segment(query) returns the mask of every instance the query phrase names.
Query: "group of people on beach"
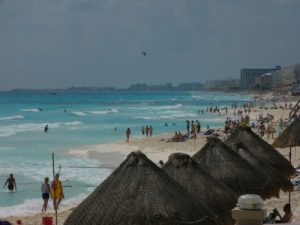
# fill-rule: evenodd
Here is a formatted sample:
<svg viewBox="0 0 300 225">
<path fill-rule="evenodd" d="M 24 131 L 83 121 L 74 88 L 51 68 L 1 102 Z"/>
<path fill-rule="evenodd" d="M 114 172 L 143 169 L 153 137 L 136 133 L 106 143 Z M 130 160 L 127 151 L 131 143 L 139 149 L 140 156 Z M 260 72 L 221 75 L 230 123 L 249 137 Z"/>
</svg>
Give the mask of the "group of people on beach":
<svg viewBox="0 0 300 225">
<path fill-rule="evenodd" d="M 43 201 L 42 212 L 46 212 L 47 211 L 48 203 L 49 198 L 51 197 L 53 201 L 53 206 L 55 210 L 57 210 L 61 201 L 64 197 L 63 187 L 61 182 L 59 178 L 59 174 L 56 174 L 50 186 L 48 177 L 45 177 L 44 181 L 41 186 L 41 190 L 42 196 Z M 10 175 L 7 179 L 3 187 L 4 190 L 7 185 L 7 189 L 11 192 L 18 189 L 17 188 L 17 187 L 15 179 L 12 173 Z"/>
<path fill-rule="evenodd" d="M 153 134 L 153 128 L 150 124 L 150 126 L 146 125 L 145 127 L 143 126 L 142 125 L 141 132 L 142 136 L 151 137 Z"/>
</svg>

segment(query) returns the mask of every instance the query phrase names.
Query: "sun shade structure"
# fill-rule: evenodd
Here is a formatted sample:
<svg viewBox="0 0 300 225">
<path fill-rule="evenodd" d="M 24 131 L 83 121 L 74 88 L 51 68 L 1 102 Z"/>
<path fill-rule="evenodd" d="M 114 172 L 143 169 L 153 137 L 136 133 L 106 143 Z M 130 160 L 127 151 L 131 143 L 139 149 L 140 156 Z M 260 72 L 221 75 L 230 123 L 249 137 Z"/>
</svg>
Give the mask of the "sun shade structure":
<svg viewBox="0 0 300 225">
<path fill-rule="evenodd" d="M 246 146 L 251 153 L 264 162 L 267 163 L 273 167 L 281 173 L 282 173 L 287 177 L 291 176 L 294 172 L 295 171 L 293 167 L 287 159 L 269 144 L 262 139 L 251 130 L 251 128 L 247 127 L 239 127 L 236 132 L 230 135 L 226 141 L 228 143 L 236 143 L 240 142 Z"/>
<path fill-rule="evenodd" d="M 115 171 L 101 184 L 96 188 L 94 192 L 83 201 L 70 215 L 64 225 L 80 225 L 84 224 L 89 225 L 181 225 L 185 224 L 206 225 L 216 225 L 215 221 L 210 219 L 215 217 L 207 208 L 197 201 L 179 184 L 172 179 L 161 169 L 152 162 L 142 152 L 132 152 L 127 157 Z"/>
<path fill-rule="evenodd" d="M 229 147 L 217 138 L 209 138 L 207 142 L 204 147 L 195 154 L 192 158 L 198 163 L 201 168 L 205 169 L 208 173 L 221 182 L 229 187 L 235 192 L 240 195 L 245 194 L 256 194 L 260 195 L 264 199 L 274 197 L 278 197 L 280 188 L 277 184 L 267 177 L 260 171 L 254 167 L 249 164 L 246 160 L 241 157 Z"/>
<path fill-rule="evenodd" d="M 181 153 L 175 153 L 170 155 L 168 161 L 164 164 L 163 169 L 168 175 L 179 183 L 191 193 L 194 197 L 194 198 L 208 206 L 210 210 L 218 215 L 218 224 L 229 225 L 233 225 L 234 221 L 231 216 L 231 210 L 236 206 L 238 195 L 229 188 L 220 182 L 215 179 L 204 170 L 199 167 L 198 163 L 193 160 L 189 155 Z"/>
<path fill-rule="evenodd" d="M 287 177 L 286 177 L 281 173 L 268 164 L 263 162 L 263 161 L 258 158 L 253 154 L 249 151 L 247 147 L 241 143 L 237 143 L 233 144 L 229 142 L 228 145 L 237 153 L 250 164 L 254 167 L 258 169 L 263 173 L 277 184 L 284 192 L 291 191 L 293 190 L 293 186 L 292 184 Z"/>
<path fill-rule="evenodd" d="M 275 140 L 273 144 L 272 144 L 274 147 L 281 148 L 291 147 L 300 146 L 300 120 L 298 119 L 297 119 L 291 123 Z"/>
<path fill-rule="evenodd" d="M 300 120 L 298 119 L 296 119 L 276 138 L 273 144 L 274 147 L 283 148 L 289 147 L 289 160 L 291 164 L 292 157 L 291 148 L 296 146 L 300 146 Z M 289 204 L 290 202 L 291 195 L 289 192 Z"/>
</svg>

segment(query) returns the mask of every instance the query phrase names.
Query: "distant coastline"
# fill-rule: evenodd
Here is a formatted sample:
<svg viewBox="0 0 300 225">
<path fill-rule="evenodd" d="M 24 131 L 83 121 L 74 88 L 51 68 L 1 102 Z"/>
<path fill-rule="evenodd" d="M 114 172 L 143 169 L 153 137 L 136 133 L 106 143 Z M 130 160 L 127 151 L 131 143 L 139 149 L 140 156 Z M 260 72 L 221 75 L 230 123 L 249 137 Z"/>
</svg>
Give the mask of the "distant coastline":
<svg viewBox="0 0 300 225">
<path fill-rule="evenodd" d="M 2 91 L 0 92 L 28 92 L 35 93 L 33 92 L 41 93 L 41 92 L 45 93 L 49 93 L 54 95 L 60 92 L 174 92 L 191 91 L 206 92 L 210 91 L 217 92 L 238 92 L 241 90 L 235 86 L 226 86 L 218 88 L 207 88 L 205 84 L 198 82 L 190 82 L 188 83 L 179 83 L 178 85 L 174 85 L 171 83 L 169 83 L 154 85 L 143 83 L 132 84 L 127 88 L 105 87 L 88 86 L 80 87 L 75 87 L 75 86 L 64 88 L 55 88 L 37 89 L 33 89 L 19 88 Z"/>
</svg>

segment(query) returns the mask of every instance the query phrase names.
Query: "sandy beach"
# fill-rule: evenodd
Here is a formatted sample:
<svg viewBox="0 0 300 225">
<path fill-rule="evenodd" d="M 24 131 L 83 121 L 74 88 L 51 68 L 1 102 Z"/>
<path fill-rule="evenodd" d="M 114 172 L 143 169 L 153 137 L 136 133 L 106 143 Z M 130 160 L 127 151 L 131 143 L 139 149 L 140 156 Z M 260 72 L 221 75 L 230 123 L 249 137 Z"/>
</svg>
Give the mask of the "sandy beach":
<svg viewBox="0 0 300 225">
<path fill-rule="evenodd" d="M 183 142 L 169 142 L 173 135 L 172 133 L 159 134 L 149 138 L 143 137 L 136 138 L 127 143 L 125 141 L 106 144 L 93 145 L 80 147 L 68 150 L 65 154 L 68 154 L 79 157 L 87 157 L 101 161 L 103 167 L 112 168 L 116 168 L 125 158 L 132 151 L 140 150 L 146 154 L 152 161 L 158 164 L 159 160 L 163 160 L 165 162 L 170 154 L 177 152 L 181 152 L 192 155 L 198 151 L 206 142 L 206 136 L 202 135 L 198 135 L 196 140 L 190 139 Z M 273 114 L 275 123 L 281 118 L 287 120 L 289 111 L 291 110 L 277 109 L 254 108 L 250 115 L 250 119 L 255 120 L 261 113 L 265 115 L 268 113 Z M 269 214 L 275 207 L 283 214 L 282 208 L 287 201 L 288 197 L 288 193 L 280 193 L 280 198 L 273 198 L 265 201 L 265 207 Z M 16 222 L 19 218 L 24 224 L 40 225 L 41 223 L 43 215 L 54 216 L 52 211 L 48 214 L 40 214 L 23 217 L 10 217 L 5 219 L 12 222 L 12 224 L 16 224 Z M 292 198 L 292 210 L 294 214 L 294 223 L 300 222 L 300 191 L 295 191 L 291 194 Z M 64 209 L 62 208 L 58 215 L 59 221 L 58 225 L 63 223 L 70 213 L 72 209 Z M 296 167 L 300 165 L 300 153 L 293 147 L 292 164 Z M 276 149 L 288 159 L 289 148 L 285 149 Z M 223 132 L 223 128 L 219 128 L 217 132 L 220 138 L 225 138 L 225 133 Z M 270 138 L 267 142 L 271 143 L 275 140 Z M 234 112 L 230 109 L 229 114 L 230 115 Z M 276 138 L 277 134 L 273 136 Z"/>
</svg>

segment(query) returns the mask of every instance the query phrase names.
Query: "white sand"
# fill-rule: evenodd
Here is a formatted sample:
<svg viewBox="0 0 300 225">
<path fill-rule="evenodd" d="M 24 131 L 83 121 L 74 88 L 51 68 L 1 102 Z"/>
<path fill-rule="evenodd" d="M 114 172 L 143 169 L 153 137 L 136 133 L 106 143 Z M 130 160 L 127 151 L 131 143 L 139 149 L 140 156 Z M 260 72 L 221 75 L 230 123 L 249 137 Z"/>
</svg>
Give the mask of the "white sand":
<svg viewBox="0 0 300 225">
<path fill-rule="evenodd" d="M 78 157 L 87 156 L 93 159 L 96 159 L 105 164 L 103 166 L 115 168 L 125 159 L 126 155 L 133 151 L 140 150 L 146 154 L 152 161 L 156 163 L 160 160 L 166 161 L 171 153 L 179 152 L 183 152 L 187 154 L 192 155 L 198 151 L 206 142 L 206 138 L 204 137 L 198 136 L 195 142 L 191 139 L 184 142 L 167 142 L 167 140 L 171 138 L 173 134 L 164 134 L 162 135 L 154 136 L 150 138 L 141 138 L 130 141 L 131 143 L 119 142 L 108 144 L 102 144 L 78 148 L 69 150 L 67 154 L 75 155 Z M 271 109 L 257 109 L 249 115 L 251 119 L 256 119 L 260 113 L 266 114 L 269 113 L 275 116 L 275 121 L 279 121 L 279 118 L 288 118 L 288 114 L 290 110 L 283 110 L 279 109 L 275 110 Z M 287 201 L 288 193 L 281 193 L 279 199 L 276 198 L 265 201 L 265 207 L 269 212 L 276 207 L 282 214 L 282 208 Z M 296 191 L 292 193 L 292 200 L 291 202 L 294 215 L 294 222 L 300 222 L 300 191 Z M 33 224 L 40 225 L 42 220 L 42 214 L 18 218 L 14 217 L 5 218 L 8 220 L 14 222 L 18 219 L 22 220 L 23 224 Z M 63 224 L 63 223 L 71 211 L 71 210 L 59 212 L 59 224 Z M 292 162 L 294 166 L 300 165 L 300 152 L 297 154 L 293 154 Z M 288 158 L 288 153 L 289 149 L 278 149 L 284 156 Z M 274 142 L 270 138 L 269 143 Z M 223 132 L 219 132 L 220 134 L 224 136 Z"/>
</svg>

